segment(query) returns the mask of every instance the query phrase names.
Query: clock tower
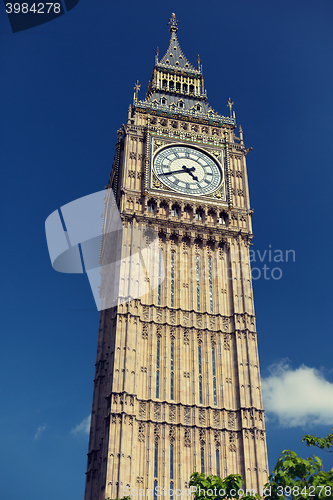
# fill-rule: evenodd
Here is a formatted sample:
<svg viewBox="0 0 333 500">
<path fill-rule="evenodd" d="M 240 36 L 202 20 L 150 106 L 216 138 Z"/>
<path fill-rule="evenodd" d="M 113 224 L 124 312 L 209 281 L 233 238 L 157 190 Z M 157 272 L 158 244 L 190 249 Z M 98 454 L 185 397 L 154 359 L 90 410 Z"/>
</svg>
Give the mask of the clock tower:
<svg viewBox="0 0 333 500">
<path fill-rule="evenodd" d="M 200 57 L 196 68 L 191 65 L 181 50 L 177 37 L 177 19 L 173 13 L 170 22 L 170 44 L 163 58 L 156 51 L 155 64 L 145 100 L 138 100 L 139 82 L 136 83 L 133 104 L 129 107 L 127 124 L 119 130 L 115 156 L 108 187 L 113 189 L 124 228 L 149 227 L 160 237 L 160 267 L 164 266 L 164 279 L 147 294 L 101 312 L 100 320 L 86 482 L 85 500 L 142 496 L 156 500 L 159 485 L 167 496 L 186 496 L 190 475 L 195 471 L 224 477 L 232 473 L 242 474 L 247 489 L 254 489 L 259 493 L 267 480 L 268 466 L 249 252 L 252 235 L 251 214 L 245 157 L 250 149 L 244 146 L 241 126 L 237 135 L 233 102 L 229 99 L 229 116 L 221 116 L 208 105 Z"/>
</svg>

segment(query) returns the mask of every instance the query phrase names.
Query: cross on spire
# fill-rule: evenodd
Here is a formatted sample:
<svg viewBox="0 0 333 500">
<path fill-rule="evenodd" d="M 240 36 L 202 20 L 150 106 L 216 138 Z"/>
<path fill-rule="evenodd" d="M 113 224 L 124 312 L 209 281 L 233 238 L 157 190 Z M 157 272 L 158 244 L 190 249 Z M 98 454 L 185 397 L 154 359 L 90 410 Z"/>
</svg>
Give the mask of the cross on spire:
<svg viewBox="0 0 333 500">
<path fill-rule="evenodd" d="M 134 102 L 137 103 L 138 93 L 141 87 L 141 84 L 139 84 L 139 80 L 138 79 L 135 83 L 134 90 Z"/>
<path fill-rule="evenodd" d="M 176 33 L 178 29 L 178 27 L 177 23 L 181 22 L 177 20 L 175 13 L 172 13 L 168 23 L 169 26 L 170 24 L 170 28 L 169 30 L 171 34 L 173 32 Z"/>
</svg>

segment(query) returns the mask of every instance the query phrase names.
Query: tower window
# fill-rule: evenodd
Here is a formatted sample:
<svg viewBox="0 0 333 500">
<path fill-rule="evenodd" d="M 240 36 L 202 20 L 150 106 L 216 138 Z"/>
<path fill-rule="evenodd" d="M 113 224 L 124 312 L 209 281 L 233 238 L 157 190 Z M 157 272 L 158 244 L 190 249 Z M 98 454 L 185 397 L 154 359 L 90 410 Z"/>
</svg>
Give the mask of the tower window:
<svg viewBox="0 0 333 500">
<path fill-rule="evenodd" d="M 170 489 L 168 493 L 170 498 L 170 500 L 173 500 L 174 488 L 174 484 L 172 480 L 170 483 Z"/>
<path fill-rule="evenodd" d="M 201 473 L 204 473 L 204 447 L 201 447 L 200 453 L 201 457 Z"/>
<path fill-rule="evenodd" d="M 220 476 L 220 463 L 219 450 L 217 447 L 216 452 L 216 474 L 219 478 Z"/>
<path fill-rule="evenodd" d="M 162 86 L 165 90 L 167 87 L 167 80 L 165 79 L 164 78 L 162 82 Z"/>
<path fill-rule="evenodd" d="M 173 451 L 174 451 L 173 449 L 174 447 L 172 442 L 170 445 L 170 479 L 172 479 L 174 478 L 173 471 Z"/>
<path fill-rule="evenodd" d="M 215 355 L 215 349 L 213 346 L 212 351 L 212 367 L 213 375 L 214 377 L 216 376 L 216 372 Z"/>
<path fill-rule="evenodd" d="M 155 207 L 154 203 L 150 202 L 149 202 L 147 206 L 147 211 L 150 213 L 154 213 L 155 211 Z"/>
<path fill-rule="evenodd" d="M 201 211 L 197 211 L 196 214 L 196 220 L 201 221 L 203 220 L 202 216 L 202 212 Z"/>
<path fill-rule="evenodd" d="M 163 105 L 167 104 L 165 103 L 167 102 L 165 98 L 162 98 L 161 100 L 161 104 Z"/>
<path fill-rule="evenodd" d="M 174 293 L 175 275 L 174 269 L 175 259 L 175 252 L 171 252 L 171 307 L 174 307 Z"/>
<path fill-rule="evenodd" d="M 217 396 L 216 377 L 216 373 L 215 354 L 215 349 L 213 346 L 212 351 L 212 363 L 213 381 L 213 393 L 214 405 L 217 405 Z"/>
<path fill-rule="evenodd" d="M 158 483 L 156 479 L 154 482 L 154 500 L 157 500 L 157 489 Z"/>
<path fill-rule="evenodd" d="M 174 89 L 174 82 L 173 81 L 169 81 L 169 89 L 172 90 Z"/>
<path fill-rule="evenodd" d="M 199 373 L 199 403 L 201 404 L 203 403 L 202 392 L 202 363 L 201 348 L 201 344 L 199 344 L 198 349 L 198 355 Z"/>
<path fill-rule="evenodd" d="M 219 216 L 219 224 L 226 225 L 226 220 L 227 218 L 226 213 L 225 215 L 222 211 Z"/>
<path fill-rule="evenodd" d="M 198 349 L 198 358 L 199 372 L 200 376 L 202 373 L 202 359 L 201 352 L 202 354 L 201 348 L 201 344 L 199 344 Z"/>
<path fill-rule="evenodd" d="M 199 260 L 199 255 L 197 255 L 196 258 L 196 276 L 197 288 L 197 310 L 200 311 L 200 279 Z"/>
<path fill-rule="evenodd" d="M 199 379 L 199 403 L 202 404 L 203 404 L 202 389 L 202 377 L 200 374 Z"/>
<path fill-rule="evenodd" d="M 158 305 L 161 305 L 161 283 L 162 265 L 162 251 L 160 248 L 159 252 L 159 256 L 158 273 Z"/>
<path fill-rule="evenodd" d="M 212 272 L 211 257 L 208 258 L 208 263 L 209 281 L 209 293 L 210 309 L 211 314 L 213 311 L 213 299 L 212 280 Z"/>
<path fill-rule="evenodd" d="M 154 476 L 155 478 L 158 477 L 158 443 L 155 443 L 155 448 L 154 465 Z"/>
<path fill-rule="evenodd" d="M 214 405 L 217 405 L 217 393 L 216 382 L 216 378 L 213 378 L 213 393 Z"/>
<path fill-rule="evenodd" d="M 170 399 L 173 400 L 174 398 L 174 344 L 172 341 L 171 346 L 171 361 L 170 366 L 171 370 L 170 385 Z"/>
<path fill-rule="evenodd" d="M 179 91 L 181 90 L 181 86 L 180 82 L 176 82 L 176 90 Z"/>
<path fill-rule="evenodd" d="M 192 93 L 194 92 L 194 87 L 195 86 L 191 85 L 189 87 L 189 92 Z"/>
<path fill-rule="evenodd" d="M 156 363 L 156 398 L 159 398 L 159 385 L 160 367 L 160 341 L 158 338 L 157 342 L 157 346 Z"/>
<path fill-rule="evenodd" d="M 184 106 L 183 102 L 181 100 L 178 104 L 179 108 L 183 108 Z"/>
<path fill-rule="evenodd" d="M 177 217 L 179 217 L 179 209 L 178 207 L 174 205 L 175 206 L 172 206 L 171 212 L 172 216 Z"/>
<path fill-rule="evenodd" d="M 199 103 L 197 106 L 197 110 L 200 111 L 201 111 L 201 107 Z"/>
<path fill-rule="evenodd" d="M 183 84 L 183 92 L 186 93 L 187 93 L 188 88 L 187 85 L 188 84 Z"/>
</svg>

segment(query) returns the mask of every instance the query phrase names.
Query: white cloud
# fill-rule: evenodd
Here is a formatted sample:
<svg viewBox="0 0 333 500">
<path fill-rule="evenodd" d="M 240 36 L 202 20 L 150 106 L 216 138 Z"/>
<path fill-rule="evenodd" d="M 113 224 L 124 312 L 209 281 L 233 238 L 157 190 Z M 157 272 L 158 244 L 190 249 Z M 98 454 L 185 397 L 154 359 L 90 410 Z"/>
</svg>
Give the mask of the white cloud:
<svg viewBox="0 0 333 500">
<path fill-rule="evenodd" d="M 270 369 L 271 374 L 266 378 L 262 378 L 262 384 L 264 407 L 268 414 L 278 418 L 280 425 L 287 427 L 291 427 L 322 424 L 333 425 L 333 384 L 326 380 L 319 370 L 302 365 L 294 371 L 287 362 L 287 360 L 282 360 L 279 364 L 273 365 Z"/>
<path fill-rule="evenodd" d="M 48 425 L 44 424 L 38 427 L 34 437 L 34 441 L 35 440 L 39 439 L 42 433 L 46 430 L 47 426 Z"/>
<path fill-rule="evenodd" d="M 90 415 L 87 417 L 79 424 L 73 429 L 72 428 L 71 433 L 76 434 L 81 433 L 89 435 L 90 429 L 91 415 Z"/>
</svg>

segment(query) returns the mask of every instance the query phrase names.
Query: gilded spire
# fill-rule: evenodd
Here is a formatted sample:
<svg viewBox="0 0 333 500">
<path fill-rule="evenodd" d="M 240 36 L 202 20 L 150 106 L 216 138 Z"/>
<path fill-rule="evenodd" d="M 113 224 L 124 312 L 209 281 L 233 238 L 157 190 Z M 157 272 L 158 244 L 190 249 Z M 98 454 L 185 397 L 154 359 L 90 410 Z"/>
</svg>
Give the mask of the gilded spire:
<svg viewBox="0 0 333 500">
<path fill-rule="evenodd" d="M 173 12 L 169 21 L 170 28 L 169 30 L 171 34 L 170 43 L 167 51 L 163 58 L 159 62 L 155 55 L 155 64 L 160 65 L 172 67 L 176 69 L 188 71 L 197 71 L 189 62 L 186 58 L 181 49 L 178 41 L 177 36 L 178 24 L 176 24 L 180 22 L 176 19 L 176 16 Z"/>
<path fill-rule="evenodd" d="M 175 13 L 172 13 L 168 23 L 169 26 L 170 24 L 170 28 L 169 30 L 171 34 L 173 32 L 176 33 L 178 29 L 178 27 L 177 23 L 181 22 L 177 20 L 176 17 Z"/>
</svg>

